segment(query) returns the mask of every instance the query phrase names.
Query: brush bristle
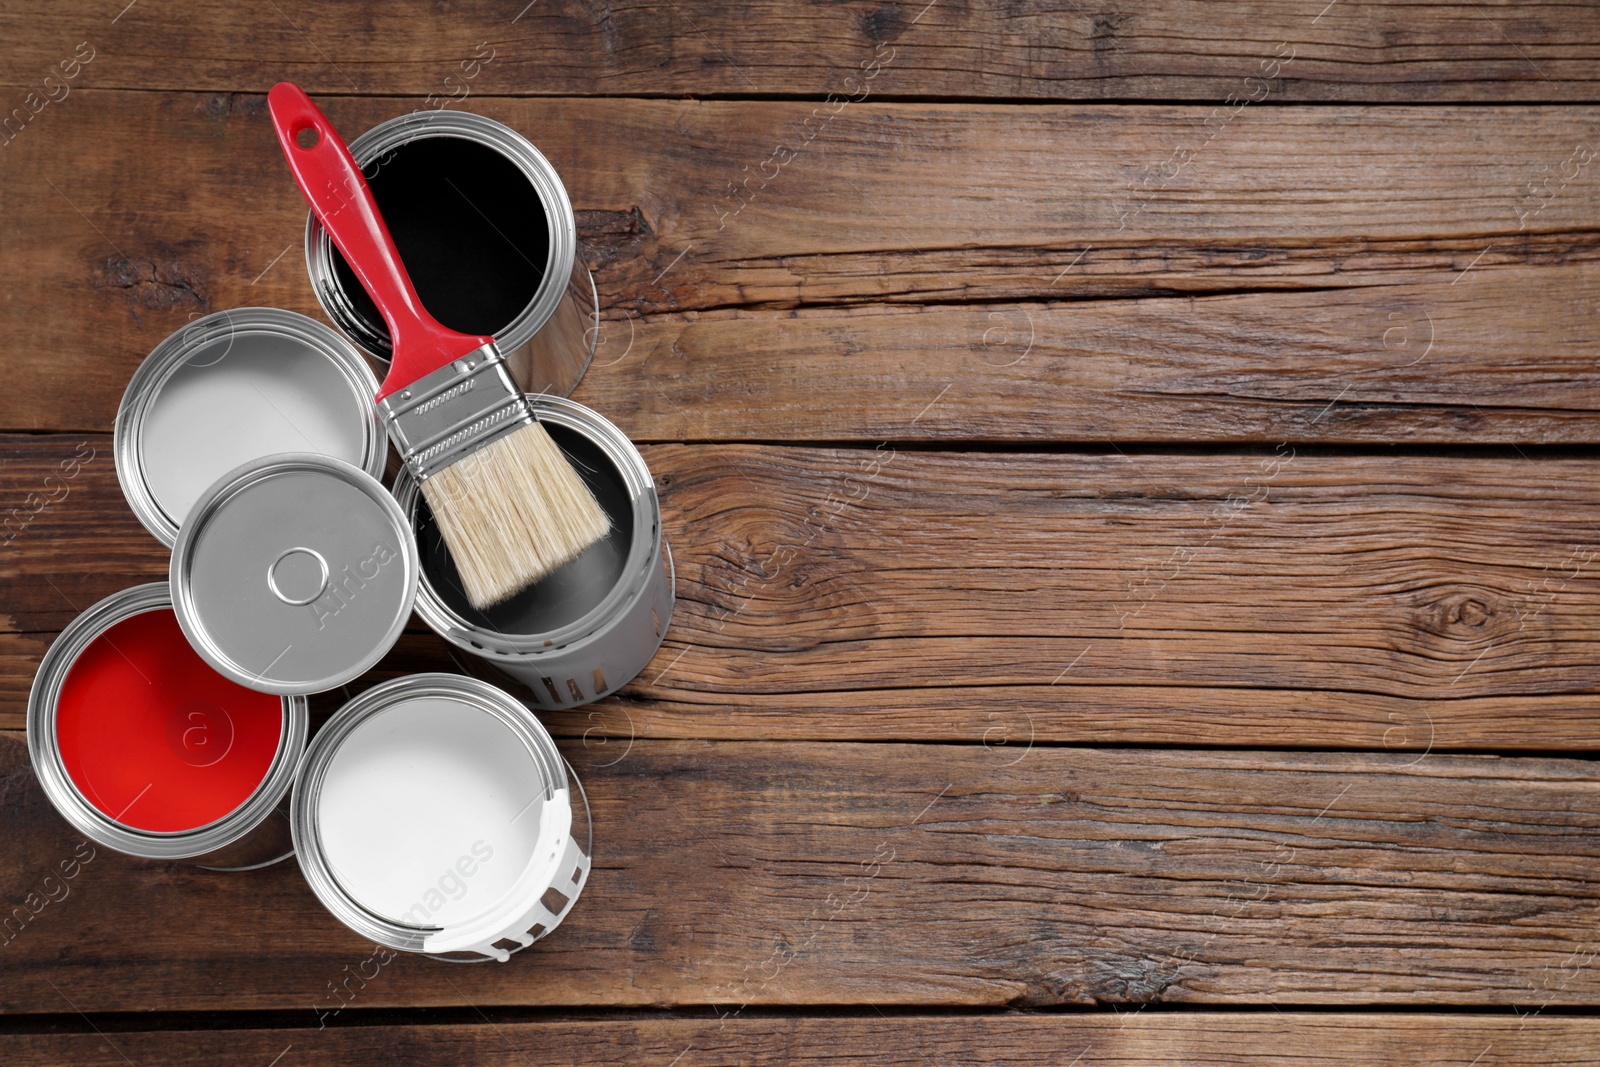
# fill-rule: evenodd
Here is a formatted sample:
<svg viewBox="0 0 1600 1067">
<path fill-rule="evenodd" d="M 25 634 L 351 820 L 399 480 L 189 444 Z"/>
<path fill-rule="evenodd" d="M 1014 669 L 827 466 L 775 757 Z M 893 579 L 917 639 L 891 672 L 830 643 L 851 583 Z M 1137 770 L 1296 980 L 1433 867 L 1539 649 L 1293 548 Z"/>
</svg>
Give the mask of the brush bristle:
<svg viewBox="0 0 1600 1067">
<path fill-rule="evenodd" d="M 609 532 L 611 520 L 544 428 L 536 422 L 503 437 L 422 481 L 422 490 L 461 577 L 469 601 L 480 609 L 502 602 L 574 558 Z"/>
</svg>

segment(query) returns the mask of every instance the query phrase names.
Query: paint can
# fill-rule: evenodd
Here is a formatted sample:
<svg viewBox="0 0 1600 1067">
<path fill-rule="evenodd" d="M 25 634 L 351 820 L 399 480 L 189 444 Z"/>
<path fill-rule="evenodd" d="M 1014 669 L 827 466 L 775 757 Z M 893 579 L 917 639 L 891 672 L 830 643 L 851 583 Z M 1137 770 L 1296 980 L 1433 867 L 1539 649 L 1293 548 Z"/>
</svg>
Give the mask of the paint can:
<svg viewBox="0 0 1600 1067">
<path fill-rule="evenodd" d="M 194 502 L 215 479 L 246 461 L 280 452 L 316 452 L 346 461 L 377 477 L 383 473 L 389 444 L 373 402 L 379 383 L 358 351 L 334 330 L 303 315 L 275 308 L 247 307 L 209 314 L 165 338 L 137 368 L 121 400 L 114 428 L 114 457 L 122 490 L 137 519 L 169 548 Z"/>
<path fill-rule="evenodd" d="M 34 771 L 53 806 L 78 831 L 98 845 L 147 859 L 192 859 L 219 869 L 251 869 L 292 855 L 287 819 L 271 818 L 291 786 L 307 733 L 307 706 L 304 697 L 266 695 L 241 687 L 213 671 L 191 648 L 177 624 L 166 583 L 151 583 L 116 592 L 83 612 L 64 629 L 45 654 L 34 680 L 27 708 L 27 740 Z"/>
<path fill-rule="evenodd" d="M 423 306 L 444 325 L 466 333 L 494 336 L 515 382 L 525 390 L 566 396 L 574 389 L 587 367 L 598 339 L 598 299 L 593 280 L 579 253 L 574 211 L 554 167 L 525 137 L 500 122 L 472 113 L 440 110 L 411 113 L 383 122 L 348 144 L 352 155 L 361 166 Z M 386 363 L 391 345 L 385 321 L 315 217 L 308 214 L 305 238 L 307 267 L 316 297 L 334 324 L 373 357 Z"/>
<path fill-rule="evenodd" d="M 409 620 L 418 583 L 418 558 L 410 527 L 393 497 L 376 479 L 343 460 L 307 453 L 284 453 L 249 462 L 218 479 L 195 503 L 174 544 L 169 573 L 172 603 L 182 630 L 201 657 L 218 672 L 242 686 L 268 693 L 303 695 L 335 689 L 370 669 L 393 645 Z"/>
<path fill-rule="evenodd" d="M 573 708 L 610 694 L 637 676 L 662 644 L 674 607 L 674 576 L 653 479 L 640 453 L 620 430 L 593 410 L 565 398 L 528 396 L 534 413 L 611 517 L 612 532 L 578 558 L 507 601 L 482 611 L 471 606 L 416 481 L 402 470 L 393 490 L 415 536 L 422 567 L 415 610 L 431 628 L 468 656 L 457 658 L 468 670 L 498 684 L 514 680 L 518 693 L 539 709 Z"/>
<path fill-rule="evenodd" d="M 330 719 L 309 746 L 293 791 L 291 822 L 300 866 L 316 896 L 333 915 L 363 938 L 389 948 L 459 960 L 500 960 L 546 936 L 562 922 L 587 883 L 592 849 L 585 799 L 575 827 L 573 787 L 583 791 L 543 727 L 521 703 L 484 681 L 452 674 L 418 674 L 386 682 L 353 698 Z"/>
</svg>

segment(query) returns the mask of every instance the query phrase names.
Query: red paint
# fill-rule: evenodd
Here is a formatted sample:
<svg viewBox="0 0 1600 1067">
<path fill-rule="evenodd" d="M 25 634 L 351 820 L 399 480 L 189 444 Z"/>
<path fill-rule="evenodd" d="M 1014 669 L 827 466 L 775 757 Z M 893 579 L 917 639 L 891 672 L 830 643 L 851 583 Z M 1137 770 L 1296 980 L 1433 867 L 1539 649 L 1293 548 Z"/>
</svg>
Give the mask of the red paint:
<svg viewBox="0 0 1600 1067">
<path fill-rule="evenodd" d="M 188 644 L 170 608 L 144 612 L 120 622 L 95 639 L 75 661 L 66 678 L 57 708 L 56 732 L 66 772 L 91 805 L 112 819 L 135 829 L 163 832 L 191 830 L 218 820 L 242 804 L 262 782 L 279 747 L 283 725 L 281 698 L 244 688 L 212 670 Z"/>
</svg>

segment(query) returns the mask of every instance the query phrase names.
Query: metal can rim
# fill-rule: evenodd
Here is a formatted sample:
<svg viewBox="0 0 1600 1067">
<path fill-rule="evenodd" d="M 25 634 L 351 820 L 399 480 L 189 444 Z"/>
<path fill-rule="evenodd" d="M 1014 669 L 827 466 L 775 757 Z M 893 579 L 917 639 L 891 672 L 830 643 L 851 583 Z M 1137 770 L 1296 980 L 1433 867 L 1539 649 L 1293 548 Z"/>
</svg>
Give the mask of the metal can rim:
<svg viewBox="0 0 1600 1067">
<path fill-rule="evenodd" d="M 376 914 L 346 890 L 328 864 L 315 814 L 328 767 L 346 738 L 367 719 L 418 697 L 436 697 L 454 700 L 497 718 L 523 741 L 542 776 L 546 799 L 553 799 L 557 791 L 570 788 L 577 781 L 542 723 L 521 703 L 502 690 L 479 679 L 448 673 L 421 673 L 393 679 L 357 695 L 341 707 L 318 732 L 305 751 L 294 780 L 290 811 L 291 832 L 299 865 L 315 896 L 333 916 L 363 937 L 384 946 L 411 952 L 423 952 L 426 938 L 441 928 L 409 926 Z M 589 846 L 584 855 L 592 855 L 592 826 Z"/>
<path fill-rule="evenodd" d="M 536 418 L 579 433 L 604 452 L 626 484 L 632 498 L 634 535 L 620 578 L 603 599 L 581 617 L 554 631 L 532 634 L 508 634 L 478 626 L 447 605 L 434 588 L 425 571 L 420 574 L 415 611 L 432 630 L 458 648 L 487 658 L 524 661 L 604 634 L 609 625 L 626 616 L 648 589 L 649 579 L 661 551 L 663 535 L 659 506 L 649 469 L 638 449 L 615 425 L 594 410 L 569 399 L 540 394 L 526 394 Z M 416 507 L 420 497 L 419 484 L 403 468 L 396 478 L 393 490 L 414 540 Z"/>
<path fill-rule="evenodd" d="M 109 595 L 79 614 L 56 638 L 41 661 L 30 690 L 26 720 L 27 743 L 35 774 L 52 805 L 75 828 L 97 844 L 134 856 L 151 859 L 185 859 L 205 855 L 243 838 L 269 817 L 293 782 L 308 733 L 308 703 L 303 696 L 280 696 L 284 719 L 277 752 L 260 784 L 242 804 L 215 821 L 189 830 L 165 832 L 138 830 L 112 820 L 88 802 L 66 772 L 54 731 L 58 699 L 70 669 L 92 641 L 118 622 L 149 611 L 173 607 L 167 582 L 141 584 Z"/>
<path fill-rule="evenodd" d="M 412 614 L 421 569 L 413 531 L 394 498 L 375 477 L 342 460 L 321 454 L 288 452 L 269 456 L 243 464 L 219 478 L 197 501 L 180 530 L 170 558 L 168 583 L 171 601 L 179 623 L 197 653 L 216 671 L 241 685 L 258 691 L 300 696 L 328 691 L 348 682 L 370 669 L 392 648 Z M 331 676 L 297 683 L 273 682 L 269 687 L 259 673 L 245 670 L 212 640 L 192 597 L 189 567 L 195 543 L 217 508 L 253 481 L 296 469 L 335 475 L 361 490 L 384 510 L 395 527 L 399 555 L 404 568 L 402 603 L 384 636 L 368 652 Z"/>
<path fill-rule="evenodd" d="M 553 165 L 524 135 L 504 123 L 472 112 L 440 110 L 415 112 L 385 120 L 351 141 L 348 147 L 358 166 L 364 169 L 384 154 L 418 139 L 450 137 L 465 139 L 495 150 L 519 168 L 534 187 L 545 211 L 550 247 L 539 291 L 521 313 L 494 336 L 501 350 L 511 352 L 532 339 L 549 320 L 562 300 L 577 257 L 576 217 L 568 195 Z M 333 283 L 332 243 L 313 213 L 308 212 L 304 234 L 304 253 L 313 291 L 335 322 L 339 320 L 325 294 L 338 288 Z M 386 362 L 388 357 L 354 337 L 351 341 L 377 360 Z"/>
<path fill-rule="evenodd" d="M 387 459 L 388 437 L 373 400 L 380 383 L 359 350 L 347 338 L 321 322 L 292 311 L 264 306 L 248 306 L 213 312 L 166 336 L 135 369 L 120 401 L 113 429 L 113 454 L 120 487 L 134 515 L 149 532 L 170 549 L 174 545 L 183 519 L 169 516 L 153 495 L 146 479 L 140 446 L 142 425 L 151 404 L 174 373 L 181 369 L 194 352 L 227 333 L 261 333 L 293 338 L 324 354 L 346 378 L 359 407 L 365 413 L 362 469 L 374 477 L 382 477 Z"/>
</svg>

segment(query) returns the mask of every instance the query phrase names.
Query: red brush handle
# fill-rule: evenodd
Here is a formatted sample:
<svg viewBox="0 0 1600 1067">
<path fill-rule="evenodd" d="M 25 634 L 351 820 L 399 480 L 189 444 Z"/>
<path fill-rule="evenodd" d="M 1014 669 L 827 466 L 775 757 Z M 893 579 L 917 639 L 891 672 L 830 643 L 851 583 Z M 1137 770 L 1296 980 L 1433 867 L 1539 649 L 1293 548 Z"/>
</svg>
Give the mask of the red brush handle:
<svg viewBox="0 0 1600 1067">
<path fill-rule="evenodd" d="M 363 175 L 347 147 L 321 111 L 297 85 L 283 81 L 269 90 L 268 99 L 272 121 L 294 178 L 313 211 L 383 315 L 392 341 L 392 363 L 377 395 L 379 400 L 491 342 L 493 338 L 467 335 L 447 328 L 431 316 L 420 302 Z M 316 133 L 309 148 L 300 142 L 307 129 Z"/>
</svg>

